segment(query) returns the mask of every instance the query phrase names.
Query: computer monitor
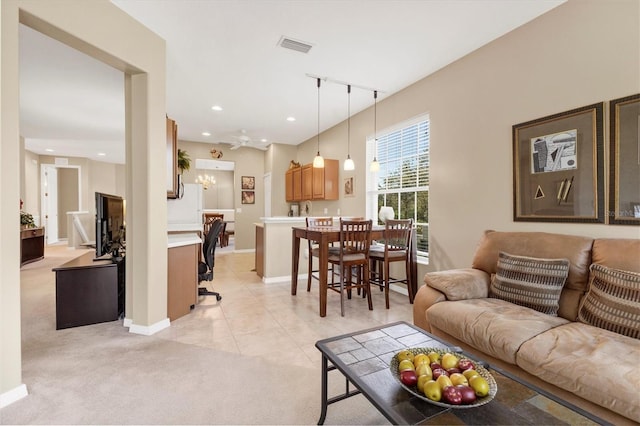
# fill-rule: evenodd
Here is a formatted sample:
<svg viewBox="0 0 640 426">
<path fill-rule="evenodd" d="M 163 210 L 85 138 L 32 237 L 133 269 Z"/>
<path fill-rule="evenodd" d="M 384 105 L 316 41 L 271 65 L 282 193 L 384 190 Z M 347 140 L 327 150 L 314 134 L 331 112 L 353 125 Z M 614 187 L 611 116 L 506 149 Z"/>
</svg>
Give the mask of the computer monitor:
<svg viewBox="0 0 640 426">
<path fill-rule="evenodd" d="M 95 194 L 96 210 L 96 258 L 100 258 L 109 254 L 113 257 L 122 257 L 121 250 L 124 246 L 125 229 L 124 224 L 124 202 L 123 197 L 96 192 Z"/>
</svg>

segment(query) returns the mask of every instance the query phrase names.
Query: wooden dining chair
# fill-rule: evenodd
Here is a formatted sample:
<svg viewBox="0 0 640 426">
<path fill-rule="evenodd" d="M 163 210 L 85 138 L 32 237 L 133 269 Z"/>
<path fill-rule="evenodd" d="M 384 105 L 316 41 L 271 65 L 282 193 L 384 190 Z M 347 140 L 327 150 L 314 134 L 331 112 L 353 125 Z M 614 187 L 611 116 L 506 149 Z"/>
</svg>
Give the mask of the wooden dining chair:
<svg viewBox="0 0 640 426">
<path fill-rule="evenodd" d="M 371 262 L 371 284 L 379 286 L 381 290 L 384 288 L 386 308 L 389 309 L 389 287 L 391 283 L 405 283 L 410 294 L 411 291 L 410 253 L 411 235 L 413 224 L 412 219 L 400 220 L 394 220 L 388 219 L 385 223 L 384 245 L 378 244 L 372 245 L 369 255 Z M 406 278 L 394 278 L 390 276 L 390 264 L 393 262 L 405 262 L 405 266 Z"/>
<path fill-rule="evenodd" d="M 312 279 L 319 280 L 319 275 L 313 275 L 319 272 L 320 265 L 318 265 L 318 269 L 313 270 L 313 259 L 314 257 L 319 259 L 319 254 L 320 250 L 316 241 L 308 240 L 308 278 L 307 291 L 310 292 Z M 333 227 L 334 222 L 332 217 L 306 217 L 306 227 Z M 333 283 L 333 266 L 331 269 L 332 281 Z M 329 250 L 331 253 L 332 249 L 330 246 Z"/>
<path fill-rule="evenodd" d="M 207 235 L 209 232 L 215 220 L 218 219 L 224 222 L 224 214 L 220 213 L 203 213 L 203 235 Z M 218 242 L 220 247 L 223 247 L 221 238 L 220 235 L 218 237 Z"/>
<path fill-rule="evenodd" d="M 329 253 L 328 262 L 339 267 L 339 283 L 333 283 L 327 287 L 340 293 L 341 309 L 341 315 L 344 316 L 344 294 L 347 293 L 348 298 L 351 298 L 351 289 L 361 289 L 368 299 L 368 304 L 369 310 L 373 310 L 370 287 L 369 253 L 371 244 L 371 238 L 372 220 L 346 220 L 340 219 L 340 246 L 337 253 Z M 358 272 L 355 276 L 357 282 L 353 282 L 354 277 L 353 268 L 358 268 Z"/>
</svg>

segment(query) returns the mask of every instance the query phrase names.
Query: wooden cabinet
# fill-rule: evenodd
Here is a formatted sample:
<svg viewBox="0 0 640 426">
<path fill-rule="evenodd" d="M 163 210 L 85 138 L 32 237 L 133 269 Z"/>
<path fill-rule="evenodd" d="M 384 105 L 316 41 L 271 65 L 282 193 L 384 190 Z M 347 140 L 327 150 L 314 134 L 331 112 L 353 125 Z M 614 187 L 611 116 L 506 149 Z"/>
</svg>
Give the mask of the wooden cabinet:
<svg viewBox="0 0 640 426">
<path fill-rule="evenodd" d="M 166 141 L 167 163 L 167 198 L 173 199 L 178 198 L 179 183 L 178 180 L 177 155 L 177 125 L 175 121 L 167 117 L 166 118 Z"/>
<path fill-rule="evenodd" d="M 301 168 L 297 166 L 297 168 L 287 170 L 285 177 L 285 194 L 287 202 L 295 202 L 303 200 L 302 191 Z"/>
<path fill-rule="evenodd" d="M 167 314 L 170 320 L 173 321 L 189 313 L 197 302 L 198 274 L 198 262 L 201 244 L 190 244 L 185 246 L 171 247 L 168 250 L 168 273 Z"/>
<path fill-rule="evenodd" d="M 310 200 L 337 200 L 339 197 L 339 160 L 325 159 L 325 168 L 313 168 L 311 163 L 298 168 L 288 170 L 285 175 L 285 196 L 287 202 L 294 202 Z"/>
<path fill-rule="evenodd" d="M 264 229 L 262 225 L 256 225 L 255 234 L 255 269 L 258 276 L 262 278 L 264 275 Z"/>
<path fill-rule="evenodd" d="M 21 266 L 28 263 L 40 260 L 44 258 L 44 227 L 37 228 L 30 228 L 21 230 Z"/>
<path fill-rule="evenodd" d="M 302 200 L 312 200 L 314 191 L 313 190 L 313 180 L 314 180 L 313 176 L 315 172 L 314 168 L 313 168 L 312 164 L 307 164 L 302 167 Z"/>
</svg>

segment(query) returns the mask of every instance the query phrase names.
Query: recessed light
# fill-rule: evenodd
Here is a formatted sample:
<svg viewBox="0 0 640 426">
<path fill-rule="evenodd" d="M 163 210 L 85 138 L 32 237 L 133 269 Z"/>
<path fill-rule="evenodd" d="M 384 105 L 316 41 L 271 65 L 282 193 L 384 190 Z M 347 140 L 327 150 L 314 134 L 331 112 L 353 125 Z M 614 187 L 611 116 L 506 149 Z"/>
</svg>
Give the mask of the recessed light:
<svg viewBox="0 0 640 426">
<path fill-rule="evenodd" d="M 295 117 L 291 116 L 290 116 L 286 118 L 287 121 L 292 122 L 296 121 Z"/>
<path fill-rule="evenodd" d="M 102 152 L 100 152 L 96 155 L 101 156 L 106 156 L 106 153 Z"/>
<path fill-rule="evenodd" d="M 209 132 L 202 132 L 202 136 L 211 136 L 211 133 Z"/>
<path fill-rule="evenodd" d="M 268 140 L 265 138 L 263 138 L 260 140 L 262 143 L 266 143 Z"/>
<path fill-rule="evenodd" d="M 46 152 L 54 152 L 54 150 L 49 148 L 45 149 Z"/>
<path fill-rule="evenodd" d="M 222 111 L 223 109 L 222 107 L 218 105 L 213 105 L 211 109 L 215 111 Z"/>
</svg>

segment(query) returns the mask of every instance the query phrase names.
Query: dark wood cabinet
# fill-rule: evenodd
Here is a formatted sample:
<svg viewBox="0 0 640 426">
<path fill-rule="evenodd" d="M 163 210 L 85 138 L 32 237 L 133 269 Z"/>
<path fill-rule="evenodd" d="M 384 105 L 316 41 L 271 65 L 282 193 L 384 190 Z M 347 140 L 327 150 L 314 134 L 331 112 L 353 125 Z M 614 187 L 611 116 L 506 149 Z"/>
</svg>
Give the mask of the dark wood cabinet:
<svg viewBox="0 0 640 426">
<path fill-rule="evenodd" d="M 90 252 L 53 269 L 56 275 L 56 329 L 60 329 L 117 320 L 124 312 L 125 272 L 124 274 L 125 263 L 124 259 L 115 263 L 110 260 L 94 261 L 94 253 Z"/>
<path fill-rule="evenodd" d="M 33 262 L 40 260 L 44 258 L 44 227 L 37 228 L 30 228 L 21 230 L 21 266 Z"/>
</svg>

